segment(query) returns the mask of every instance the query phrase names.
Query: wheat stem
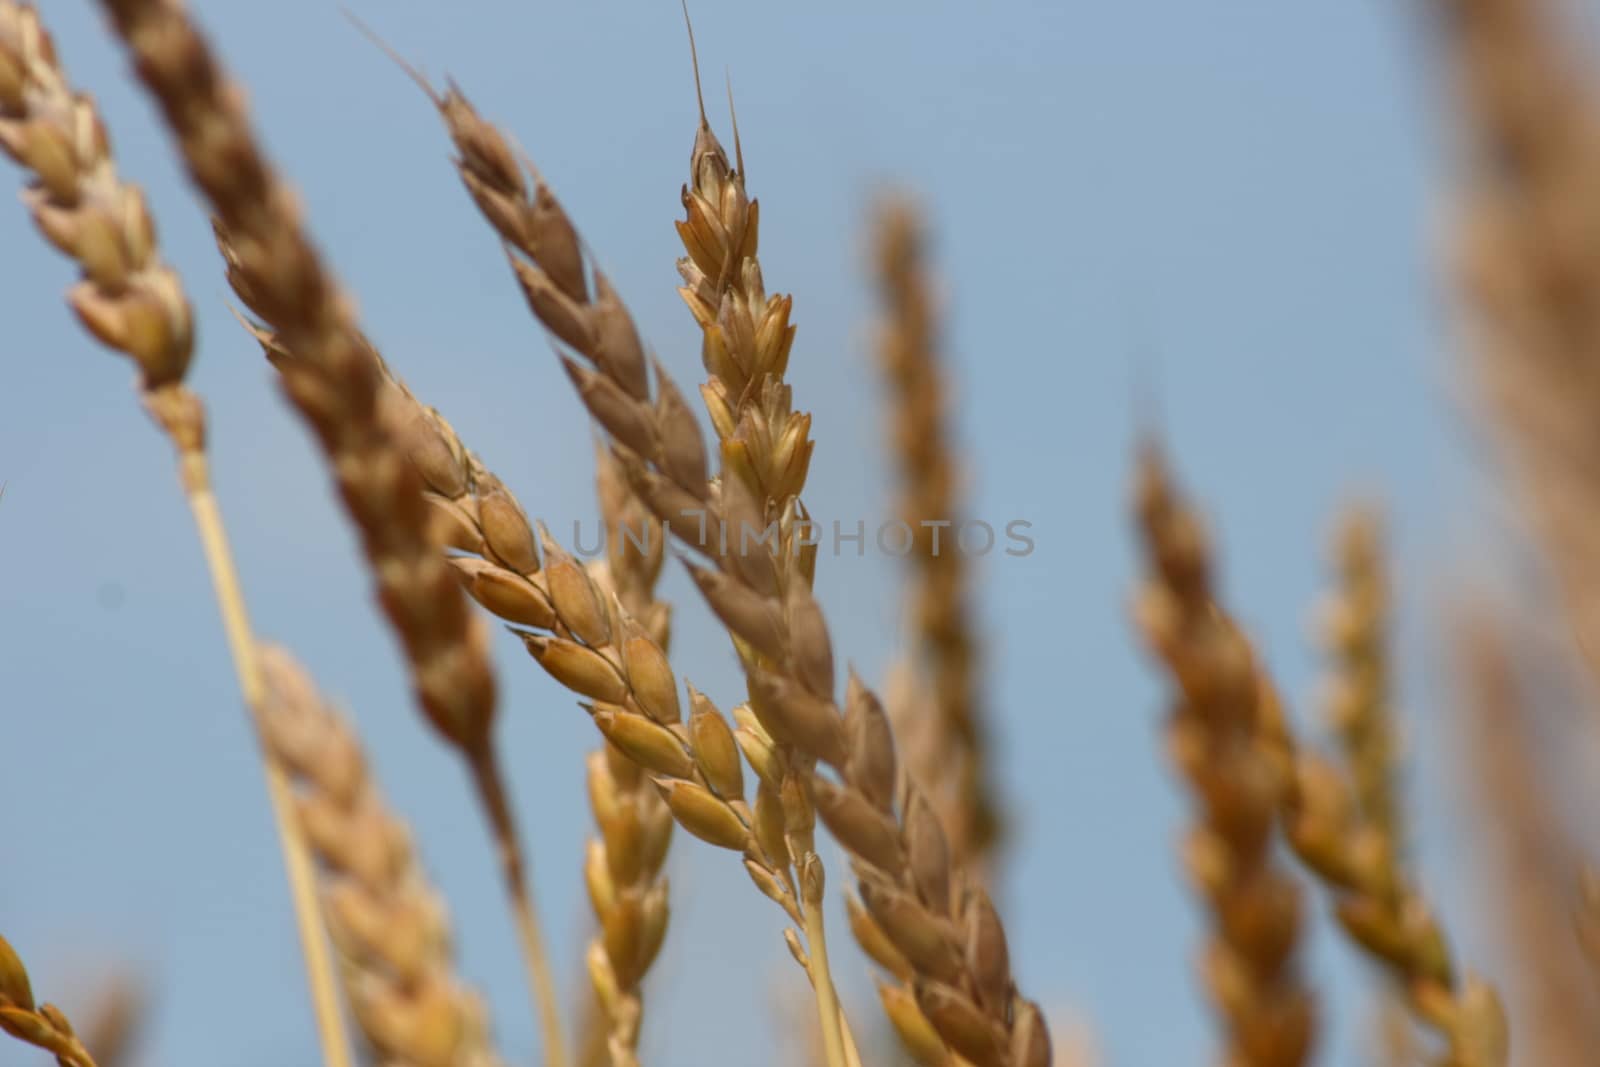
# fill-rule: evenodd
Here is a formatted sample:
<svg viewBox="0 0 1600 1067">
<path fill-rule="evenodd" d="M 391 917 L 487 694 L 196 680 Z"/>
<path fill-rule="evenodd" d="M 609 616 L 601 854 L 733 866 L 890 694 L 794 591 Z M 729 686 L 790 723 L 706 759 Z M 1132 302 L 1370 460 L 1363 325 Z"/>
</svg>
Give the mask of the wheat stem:
<svg viewBox="0 0 1600 1067">
<path fill-rule="evenodd" d="M 469 754 L 469 764 L 473 781 L 491 825 L 530 986 L 534 993 L 543 1034 L 546 1067 L 568 1067 L 569 1062 L 558 992 L 533 898 L 512 810 L 494 749 L 483 745 Z"/>
<path fill-rule="evenodd" d="M 808 970 L 812 978 L 827 1067 L 848 1067 L 841 1030 L 843 1016 L 830 970 L 822 905 L 825 885 L 822 865 L 815 853 L 808 853 L 801 862 L 800 871 L 803 926 L 809 963 Z"/>
<path fill-rule="evenodd" d="M 298 935 L 305 960 L 324 1064 L 328 1067 L 351 1067 L 350 1043 L 335 983 L 334 970 L 323 929 L 310 851 L 294 815 L 292 794 L 285 772 L 277 759 L 268 752 L 263 761 L 267 788 L 290 887 Z M 229 544 L 213 492 L 192 473 L 205 471 L 205 456 L 189 453 L 183 460 L 185 490 L 197 527 L 241 691 L 248 706 L 259 719 L 265 693 L 254 641 Z"/>
</svg>

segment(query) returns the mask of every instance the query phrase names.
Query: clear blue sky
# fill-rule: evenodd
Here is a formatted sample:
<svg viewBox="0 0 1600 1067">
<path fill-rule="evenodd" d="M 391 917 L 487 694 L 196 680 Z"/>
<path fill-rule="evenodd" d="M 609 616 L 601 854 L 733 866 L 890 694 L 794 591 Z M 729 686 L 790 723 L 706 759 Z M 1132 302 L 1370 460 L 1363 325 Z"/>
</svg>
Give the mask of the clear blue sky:
<svg viewBox="0 0 1600 1067">
<path fill-rule="evenodd" d="M 1400 5 L 1268 2 L 758 4 L 697 0 L 693 10 L 717 121 L 725 69 L 735 85 L 769 288 L 796 294 L 796 399 L 816 416 L 810 503 L 820 516 L 881 516 L 887 487 L 861 222 L 872 194 L 892 185 L 915 190 L 934 216 L 959 419 L 979 515 L 1032 521 L 1038 549 L 1026 559 L 992 558 L 982 569 L 1003 777 L 1022 817 L 1005 902 L 1020 983 L 1057 1013 L 1088 1019 L 1109 1065 L 1201 1063 L 1212 1037 L 1190 975 L 1199 930 L 1172 853 L 1185 813 L 1158 747 L 1162 692 L 1132 642 L 1125 611 L 1132 566 L 1124 503 L 1138 384 L 1152 381 L 1174 453 L 1218 525 L 1232 601 L 1302 705 L 1317 681 L 1304 622 L 1324 579 L 1325 532 L 1338 502 L 1359 490 L 1389 501 L 1406 580 L 1413 731 L 1431 736 L 1430 598 L 1460 537 L 1464 446 L 1438 276 L 1444 152 L 1421 53 Z M 0 689 L 6 705 L 0 792 L 0 921 L 49 995 L 80 1005 L 98 968 L 127 964 L 148 974 L 156 998 L 145 1064 L 310 1064 L 315 1048 L 261 778 L 166 447 L 136 408 L 128 369 L 86 341 L 60 303 L 71 274 L 14 208 L 0 212 L 0 480 Z M 194 5 L 245 85 L 269 147 L 304 196 L 314 228 L 393 364 L 455 423 L 535 513 L 557 523 L 592 514 L 587 424 L 448 164 L 445 139 L 424 99 L 324 0 Z M 259 628 L 291 644 L 358 718 L 377 768 L 453 906 L 464 972 L 491 991 L 498 1033 L 515 1061 L 529 1063 L 534 1036 L 485 837 L 456 763 L 421 726 L 322 471 L 254 347 L 233 322 L 204 217 L 175 167 L 167 143 L 88 0 L 45 4 L 69 72 L 102 102 L 125 175 L 142 183 L 197 306 L 202 344 L 193 380 L 212 405 L 217 480 Z M 675 295 L 673 226 L 696 116 L 678 4 L 352 2 L 352 7 L 434 76 L 455 75 L 486 114 L 510 128 L 563 197 L 663 360 L 684 381 L 699 380 L 697 331 Z M 657 1067 L 771 1063 L 776 1001 L 796 986 L 774 909 L 750 890 L 734 859 L 682 836 L 673 854 L 673 929 L 649 997 L 646 1060 Z M 595 740 L 585 716 L 506 638 L 497 647 L 506 700 L 501 731 L 557 957 L 575 990 L 586 919 L 578 869 L 585 820 L 579 757 Z M 895 568 L 851 557 L 823 560 L 817 584 L 844 655 L 879 678 L 896 641 Z M 677 574 L 679 665 L 698 685 L 731 704 L 739 684 L 726 646 Z M 1461 908 L 1435 765 L 1415 775 L 1426 814 L 1418 844 L 1448 911 Z M 1358 1031 L 1364 1008 L 1347 954 L 1318 934 L 1329 1030 Z M 864 962 L 843 946 L 836 966 L 868 1020 Z M 0 1065 L 37 1062 L 0 1044 Z M 1322 1062 L 1353 1062 L 1344 1039 Z"/>
</svg>

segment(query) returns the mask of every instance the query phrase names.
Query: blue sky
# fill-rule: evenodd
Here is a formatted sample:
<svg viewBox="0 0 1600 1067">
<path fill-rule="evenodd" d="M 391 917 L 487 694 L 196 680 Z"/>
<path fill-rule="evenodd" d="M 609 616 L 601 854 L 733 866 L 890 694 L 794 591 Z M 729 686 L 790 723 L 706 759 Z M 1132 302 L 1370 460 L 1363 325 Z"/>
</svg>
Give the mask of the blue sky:
<svg viewBox="0 0 1600 1067">
<path fill-rule="evenodd" d="M 1124 503 L 1139 391 L 1149 383 L 1178 465 L 1216 523 L 1229 595 L 1304 714 L 1317 681 L 1305 620 L 1325 578 L 1327 527 L 1340 502 L 1362 492 L 1388 503 L 1401 571 L 1421 855 L 1449 913 L 1460 909 L 1434 724 L 1434 597 L 1465 542 L 1466 448 L 1441 286 L 1445 146 L 1413 25 L 1385 4 L 1235 2 L 756 4 L 701 0 L 692 7 L 717 122 L 724 70 L 734 83 L 769 289 L 794 293 L 799 333 L 790 375 L 818 442 L 808 499 L 817 515 L 874 519 L 887 511 L 879 384 L 867 345 L 872 304 L 862 224 L 873 195 L 909 188 L 933 217 L 958 420 L 976 515 L 1033 523 L 1036 552 L 981 563 L 1002 777 L 1021 815 L 1004 897 L 1019 982 L 1060 1016 L 1086 1020 L 1108 1065 L 1192 1063 L 1212 1039 L 1191 975 L 1200 928 L 1173 859 L 1185 807 L 1161 759 L 1161 690 L 1133 642 L 1125 611 L 1133 569 Z M 309 1064 L 315 1049 L 260 775 L 167 451 L 136 406 L 128 369 L 87 342 L 60 304 L 70 265 L 42 248 L 19 206 L 0 215 L 0 307 L 8 338 L 0 386 L 0 689 L 6 700 L 0 926 L 30 961 L 40 990 L 80 1005 L 104 967 L 136 967 L 155 992 L 146 1063 Z M 558 525 L 593 514 L 586 420 L 448 164 L 445 138 L 423 98 L 324 0 L 194 5 L 245 86 L 269 149 L 302 193 L 313 227 L 391 362 L 484 455 L 532 511 Z M 91 3 L 46 4 L 68 72 L 102 103 L 124 174 L 147 188 L 165 245 L 197 303 L 201 344 L 193 380 L 212 406 L 216 478 L 259 629 L 290 644 L 358 719 L 375 765 L 453 906 L 463 970 L 491 993 L 498 1032 L 514 1061 L 528 1063 L 535 1040 L 488 848 L 459 767 L 420 724 L 323 472 L 254 347 L 233 322 L 205 220 Z M 696 113 L 678 5 L 355 1 L 351 7 L 434 76 L 454 75 L 486 114 L 512 131 L 562 197 L 662 359 L 683 382 L 699 380 L 697 332 L 674 292 L 674 229 Z M 734 860 L 682 836 L 673 854 L 674 928 L 649 996 L 646 1057 L 654 1065 L 765 1064 L 796 984 L 774 909 L 749 889 Z M 505 696 L 501 733 L 556 955 L 574 992 L 586 923 L 578 867 L 584 830 L 580 756 L 595 740 L 584 715 L 506 637 L 496 647 Z M 880 679 L 900 629 L 892 560 L 823 557 L 817 584 L 843 655 Z M 671 574 L 680 670 L 727 706 L 739 690 L 735 663 L 681 574 Z M 1315 948 L 1330 1031 L 1359 1032 L 1358 971 L 1322 931 Z M 867 970 L 840 930 L 837 966 L 860 1019 L 872 1018 Z M 1356 1048 L 1347 1035 L 1326 1043 L 1324 1063 L 1349 1061 Z M 36 1062 L 0 1044 L 0 1064 Z"/>
</svg>

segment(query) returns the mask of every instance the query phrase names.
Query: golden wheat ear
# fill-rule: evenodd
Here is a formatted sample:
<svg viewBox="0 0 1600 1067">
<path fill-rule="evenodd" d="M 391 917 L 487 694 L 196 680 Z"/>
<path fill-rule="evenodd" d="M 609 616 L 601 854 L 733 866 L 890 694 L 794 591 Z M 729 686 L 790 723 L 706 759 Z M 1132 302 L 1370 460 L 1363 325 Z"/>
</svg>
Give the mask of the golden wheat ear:
<svg viewBox="0 0 1600 1067">
<path fill-rule="evenodd" d="M 62 1067 L 97 1067 L 96 1062 L 73 1029 L 69 1020 L 60 1009 L 49 1003 L 36 1003 L 27 971 L 19 956 L 4 937 L 0 937 L 0 1029 L 20 1041 L 51 1053 Z"/>
<path fill-rule="evenodd" d="M 1210 549 L 1200 519 L 1179 494 L 1160 448 L 1148 442 L 1140 452 L 1135 489 L 1135 517 L 1147 572 L 1135 603 L 1135 620 L 1142 637 L 1168 672 L 1174 697 L 1167 728 L 1170 757 L 1192 793 L 1196 819 L 1185 845 L 1185 867 L 1209 914 L 1211 928 L 1204 958 L 1204 981 L 1223 1026 L 1224 1061 L 1244 1067 L 1297 1067 L 1311 1060 L 1316 1006 L 1301 980 L 1298 960 L 1303 910 L 1299 885 L 1274 858 L 1272 832 L 1286 773 L 1273 748 L 1276 709 L 1250 643 L 1215 598 Z"/>
<path fill-rule="evenodd" d="M 1340 515 L 1333 538 L 1334 585 L 1320 609 L 1317 629 L 1330 667 L 1322 704 L 1325 722 L 1336 743 L 1339 761 L 1350 785 L 1356 810 L 1371 829 L 1371 844 L 1398 859 L 1405 856 L 1409 839 L 1401 790 L 1402 775 L 1398 712 L 1394 704 L 1389 647 L 1392 603 L 1381 516 L 1374 504 L 1352 504 Z M 1419 1053 L 1403 992 L 1392 987 L 1384 991 L 1372 1024 L 1373 1044 L 1394 1067 L 1417 1061 Z"/>
<path fill-rule="evenodd" d="M 323 699 L 304 670 L 282 649 L 267 645 L 260 653 L 266 692 L 261 715 L 261 734 L 276 759 L 287 769 L 296 791 L 295 813 L 317 859 L 329 930 L 339 953 L 344 990 L 363 1034 L 382 1062 L 459 1067 L 498 1067 L 502 1062 L 490 1044 L 487 1011 L 483 999 L 456 975 L 446 906 L 417 859 L 409 828 L 387 806 L 350 724 Z"/>
<path fill-rule="evenodd" d="M 904 700 L 889 703 L 911 776 L 925 789 L 949 831 L 956 862 L 986 877 L 1004 841 L 1005 819 L 989 763 L 988 727 L 981 691 L 981 650 L 969 567 L 955 540 L 962 518 L 961 475 L 949 413 L 949 388 L 938 348 L 936 299 L 929 269 L 924 222 L 908 200 L 896 198 L 882 202 L 873 220 L 874 262 L 882 308 L 875 351 L 886 385 L 889 446 L 899 469 L 898 517 L 912 532 L 906 611 L 911 640 Z"/>
<path fill-rule="evenodd" d="M 1289 776 L 1280 797 L 1285 835 L 1296 855 L 1332 896 L 1334 916 L 1351 943 L 1390 974 L 1415 1021 L 1432 1031 L 1458 1067 L 1504 1067 L 1509 1061 L 1508 1025 L 1497 989 L 1458 965 L 1449 937 L 1405 860 L 1391 786 L 1372 789 L 1374 776 L 1386 760 L 1379 745 L 1346 747 L 1344 765 L 1298 746 L 1274 691 L 1268 687 L 1276 747 Z M 1350 705 L 1334 707 L 1339 723 L 1363 722 L 1370 729 L 1389 698 L 1383 689 L 1381 609 L 1375 532 L 1358 519 L 1343 543 L 1345 582 L 1333 632 L 1337 678 L 1336 699 L 1373 705 L 1352 715 Z"/>
</svg>

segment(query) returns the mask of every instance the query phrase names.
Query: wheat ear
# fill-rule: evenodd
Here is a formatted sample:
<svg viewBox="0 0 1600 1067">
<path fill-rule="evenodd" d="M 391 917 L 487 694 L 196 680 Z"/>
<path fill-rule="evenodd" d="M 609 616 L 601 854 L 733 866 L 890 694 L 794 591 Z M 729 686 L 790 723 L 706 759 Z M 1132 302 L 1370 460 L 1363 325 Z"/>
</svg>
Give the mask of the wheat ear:
<svg viewBox="0 0 1600 1067">
<path fill-rule="evenodd" d="M 771 585 L 759 579 L 754 591 L 770 594 L 792 585 L 812 585 L 817 548 L 799 533 L 810 522 L 801 500 L 814 444 L 809 438 L 811 416 L 793 410 L 792 389 L 783 381 L 796 330 L 790 321 L 792 297 L 766 293 L 758 254 L 759 204 L 746 193 L 746 169 L 734 122 L 736 164 L 732 164 L 706 119 L 693 31 L 685 8 L 696 86 L 699 117 L 690 158 L 690 179 L 679 195 L 687 217 L 675 224 L 686 254 L 676 262 L 683 284 L 678 290 L 702 331 L 702 361 L 709 378 L 700 390 L 720 446 L 720 484 L 741 481 L 761 531 L 776 533 L 758 570 L 770 570 Z M 812 847 L 813 804 L 803 782 L 815 767 L 815 758 L 769 730 L 788 779 L 779 788 L 794 798 L 786 807 L 787 826 L 802 887 L 806 936 L 825 1058 L 830 1067 L 845 1067 L 847 1023 L 840 1011 L 829 965 L 821 897 L 825 868 Z M 763 703 L 760 678 L 784 657 L 746 643 L 734 634 L 753 706 Z M 745 523 L 739 523 L 737 556 L 745 556 Z M 815 883 L 815 900 L 806 890 Z"/>
<path fill-rule="evenodd" d="M 509 622 L 547 630 L 561 626 L 541 564 L 538 539 L 518 500 L 463 442 L 439 411 L 423 406 L 373 349 L 384 382 L 383 405 L 410 462 L 422 479 L 424 500 L 441 545 L 470 555 L 443 555 L 467 592 L 485 608 Z M 590 763 L 589 792 L 609 850 L 630 852 L 616 857 L 610 871 L 625 880 L 596 894 L 592 862 L 589 872 L 594 907 L 606 909 L 601 955 L 592 947 L 587 960 L 590 979 L 608 1021 L 607 1048 L 629 1062 L 636 1048 L 642 1011 L 639 985 L 660 947 L 667 917 L 666 884 L 659 876 L 670 840 L 671 818 L 652 785 L 616 762 L 615 752 L 602 764 Z M 638 631 L 654 642 L 661 659 L 670 619 L 666 604 L 639 602 L 648 595 L 661 566 L 661 534 L 628 522 L 613 550 L 610 569 L 596 577 L 602 586 L 618 577 L 617 595 L 627 597 L 647 622 L 640 624 L 619 605 L 618 630 Z M 294 357 L 270 326 L 246 319 L 245 324 L 272 363 L 282 366 Z M 233 279 L 235 254 L 225 233 L 219 230 L 217 238 Z M 567 566 L 582 568 L 551 541 L 552 550 L 563 555 L 556 582 L 568 579 Z M 653 545 L 653 559 L 631 559 L 634 544 Z"/>
<path fill-rule="evenodd" d="M 1483 980 L 1459 971 L 1447 934 L 1420 891 L 1404 860 L 1392 823 L 1386 826 L 1362 792 L 1362 777 L 1297 746 L 1274 693 L 1267 687 L 1277 745 L 1284 765 L 1291 770 L 1291 783 L 1282 795 L 1285 836 L 1300 859 L 1332 894 L 1334 915 L 1349 939 L 1397 980 L 1414 1018 L 1437 1033 L 1446 1047 L 1445 1067 L 1505 1067 L 1509 1057 L 1506 1019 L 1497 992 Z"/>
<path fill-rule="evenodd" d="M 96 1067 L 96 1062 L 77 1035 L 65 1014 L 53 1004 L 35 1002 L 26 968 L 10 944 L 0 936 L 0 1028 L 18 1040 L 49 1052 L 55 1056 L 60 1067 Z"/>
<path fill-rule="evenodd" d="M 487 220 L 507 242 L 514 271 L 534 312 L 559 339 L 586 358 L 603 364 L 606 372 L 598 374 L 563 356 L 563 364 L 591 408 L 598 406 L 615 418 L 601 421 L 629 450 L 629 479 L 634 482 L 639 453 L 652 455 L 664 448 L 678 481 L 694 486 L 694 493 L 673 500 L 704 516 L 703 501 L 708 497 L 706 454 L 693 416 L 675 386 L 657 369 L 658 403 L 649 405 L 650 373 L 639 336 L 626 309 L 599 270 L 590 271 L 574 227 L 543 182 L 535 178 L 531 196 L 523 168 L 499 131 L 483 120 L 453 85 L 441 96 L 417 76 L 439 110 L 459 154 L 456 163 L 465 185 Z M 838 1054 L 836 1067 L 844 1065 L 843 1027 L 835 1010 L 831 977 L 820 972 L 827 955 L 818 951 L 809 968 L 830 1050 Z M 797 778 L 785 810 L 796 814 L 790 830 L 798 862 L 811 854 L 809 801 Z M 802 904 L 801 919 L 809 943 L 821 939 L 820 908 Z M 676 507 L 665 515 L 659 501 L 646 501 L 663 523 L 680 516 Z M 538 656 L 548 647 L 542 638 L 528 645 Z M 647 494 L 653 489 L 635 480 L 635 490 Z M 813 883 L 795 876 L 789 879 L 802 887 Z"/>
<path fill-rule="evenodd" d="M 731 162 L 708 122 L 700 92 L 697 56 L 695 70 L 699 118 L 690 159 L 690 182 L 682 187 L 680 196 L 686 218 L 674 223 L 686 254 L 676 262 L 683 284 L 678 291 L 702 331 L 702 361 L 709 378 L 700 389 L 721 448 L 724 473 L 739 477 L 752 497 L 763 505 L 763 523 L 781 519 L 803 490 L 814 445 L 809 436 L 811 416 L 792 409 L 792 389 L 783 381 L 797 328 L 791 322 L 792 296 L 766 293 L 759 258 L 759 203 L 747 194 L 745 165 L 735 126 L 735 162 Z M 799 569 L 809 583 L 815 545 Z"/>
<path fill-rule="evenodd" d="M 1378 831 L 1359 812 L 1354 790 L 1335 764 L 1307 753 L 1291 753 L 1296 781 L 1286 803 L 1286 834 L 1296 853 L 1334 896 L 1334 913 L 1349 939 L 1397 978 L 1417 1019 L 1440 1034 L 1448 1049 L 1448 1067 L 1504 1067 L 1508 1056 L 1505 1017 L 1496 992 L 1485 982 L 1459 972 L 1444 929 Z"/>
<path fill-rule="evenodd" d="M 814 539 L 806 553 L 792 500 L 786 507 L 777 551 L 743 553 L 722 534 L 764 531 L 765 510 L 738 476 L 709 485 L 704 443 L 677 387 L 658 365 L 652 378 L 631 318 L 602 275 L 595 273 L 592 290 L 577 232 L 547 187 L 536 179 L 530 196 L 521 167 L 501 136 L 454 89 L 436 101 L 457 146 L 463 179 L 484 214 L 519 253 L 511 261 L 531 309 L 553 334 L 590 365 L 562 357 L 586 407 L 617 444 L 617 455 L 640 498 L 682 543 L 714 558 L 719 569 L 691 566 L 691 574 L 740 647 L 754 690 L 740 739 L 759 779 L 757 828 L 773 839 L 763 849 L 792 857 L 799 900 L 788 887 L 763 884 L 770 871 L 752 864 L 750 873 L 789 910 L 799 904 L 808 935 L 815 932 L 824 878 L 811 838 L 813 812 L 820 814 L 848 849 L 863 855 L 862 891 L 888 915 L 883 943 L 902 938 L 918 970 L 917 998 L 933 1032 L 983 1067 L 1000 1064 L 1036 1067 L 1049 1061 L 1049 1039 L 1037 1007 L 1014 993 L 998 920 L 982 890 L 965 891 L 949 870 L 948 847 L 928 805 L 916 795 L 907 805 L 909 829 L 893 813 L 893 741 L 881 708 L 862 685 L 853 685 L 848 723 L 832 700 L 833 658 L 821 612 L 804 580 L 779 588 L 780 557 L 814 559 Z M 582 643 L 528 637 L 529 649 L 576 687 L 594 684 L 596 700 L 613 701 L 629 694 L 603 657 L 581 656 Z M 729 811 L 725 804 L 704 804 L 705 791 L 678 786 L 668 798 L 676 813 Z M 791 943 L 813 976 L 827 1040 L 830 992 L 815 982 L 822 961 L 816 938 L 808 951 Z M 681 775 L 686 769 L 663 740 L 654 750 L 633 753 Z M 746 847 L 742 831 L 720 814 L 706 828 L 726 827 L 730 847 Z M 849 776 L 841 787 L 809 770 L 820 761 Z M 843 1020 L 832 1054 L 848 1061 L 854 1054 Z M 929 888 L 924 902 L 905 858 L 908 848 Z M 846 766 L 848 739 L 860 736 L 867 747 Z M 692 536 L 672 519 L 699 517 Z M 763 795 L 771 797 L 771 821 L 759 818 Z M 607 716 L 596 721 L 613 728 L 627 717 Z M 888 760 L 889 785 L 878 776 Z"/>
<path fill-rule="evenodd" d="M 1269 743 L 1270 694 L 1263 685 L 1249 641 L 1216 600 L 1208 545 L 1199 517 L 1178 494 L 1160 450 L 1149 443 L 1140 452 L 1134 507 L 1148 574 L 1136 601 L 1136 620 L 1143 637 L 1170 674 L 1175 696 L 1167 736 L 1171 758 L 1193 793 L 1197 819 L 1185 846 L 1185 865 L 1210 914 L 1212 927 L 1204 961 L 1205 982 L 1225 1026 L 1223 1062 L 1233 1067 L 1296 1067 L 1309 1061 L 1314 1033 L 1314 1005 L 1297 972 L 1302 908 L 1299 886 L 1273 858 L 1273 832 L 1284 775 Z"/>
<path fill-rule="evenodd" d="M 1406 839 L 1399 790 L 1399 742 L 1390 676 L 1388 620 L 1391 612 L 1389 579 L 1383 551 L 1381 522 L 1375 508 L 1357 505 L 1342 514 L 1332 546 L 1337 580 L 1321 612 L 1321 636 L 1331 668 L 1324 704 L 1325 717 L 1336 740 L 1352 784 L 1358 810 L 1398 856 L 1404 853 Z"/>
<path fill-rule="evenodd" d="M 192 314 L 180 278 L 160 257 L 155 228 L 140 191 L 118 177 L 105 129 L 91 99 L 72 90 L 33 6 L 0 0 L 0 148 L 35 176 L 23 198 L 46 239 L 81 265 L 84 277 L 69 293 L 69 302 L 87 328 L 103 343 L 129 356 L 139 368 L 143 405 L 177 450 L 180 481 L 196 522 L 245 703 L 254 711 L 262 698 L 254 642 L 221 516 L 210 484 L 203 401 L 183 383 L 193 350 Z M 350 1062 L 345 1025 L 337 1000 L 305 845 L 289 815 L 287 787 L 281 769 L 267 753 L 263 767 L 292 895 L 324 1061 L 330 1067 L 346 1067 Z"/>
<path fill-rule="evenodd" d="M 1407 839 L 1400 796 L 1400 746 L 1391 689 L 1388 632 L 1391 604 L 1380 517 L 1372 506 L 1356 505 L 1342 513 L 1334 537 L 1333 551 L 1336 583 L 1321 611 L 1320 632 L 1331 668 L 1324 702 L 1324 716 L 1333 735 L 1359 811 L 1375 832 L 1375 840 L 1397 857 L 1404 856 Z M 1373 1026 L 1378 1046 L 1395 1067 L 1415 1060 L 1404 1004 L 1386 996 Z"/>
<path fill-rule="evenodd" d="M 659 640 L 661 615 L 651 616 L 657 633 L 634 617 L 622 600 L 621 583 L 611 578 L 616 595 L 607 596 L 606 575 L 591 574 L 542 527 L 536 531 L 513 496 L 478 460 L 437 412 L 418 406 L 412 430 L 412 456 L 425 477 L 442 526 L 449 531 L 453 548 L 472 554 L 452 559 L 465 585 L 483 607 L 511 623 L 535 660 L 557 681 L 576 694 L 609 744 L 608 754 L 619 753 L 648 774 L 672 818 L 701 840 L 742 854 L 752 882 L 796 923 L 803 923 L 801 902 L 792 873 L 771 743 L 747 707 L 735 709 L 736 730 L 706 697 L 689 685 L 689 719 L 685 724 L 677 677 Z M 629 958 L 640 971 L 654 955 L 665 929 L 665 894 L 649 893 L 640 900 L 641 913 L 606 933 L 608 941 L 629 937 L 606 947 L 608 959 Z M 645 868 L 658 867 L 668 831 L 652 808 L 642 808 L 641 840 L 631 849 Z M 586 870 L 597 914 L 615 913 L 616 883 L 609 865 L 591 862 Z M 747 801 L 740 751 L 763 778 L 754 805 Z M 611 804 L 603 791 L 596 799 L 597 809 Z"/>
<path fill-rule="evenodd" d="M 1456 269 L 1474 342 L 1472 367 L 1485 400 L 1485 414 L 1509 460 L 1508 488 L 1521 504 L 1553 570 L 1556 590 L 1591 675 L 1600 678 L 1600 538 L 1592 517 L 1600 510 L 1600 490 L 1592 473 L 1600 464 L 1600 427 L 1592 415 L 1600 406 L 1600 205 L 1591 192 L 1600 182 L 1600 103 L 1556 22 L 1569 12 L 1542 0 L 1436 0 L 1434 14 L 1472 149 L 1457 242 Z"/>
<path fill-rule="evenodd" d="M 929 699 L 916 718 L 895 720 L 911 774 L 928 793 L 950 834 L 957 862 L 984 872 L 1004 841 L 1005 819 L 989 766 L 989 746 L 980 684 L 981 644 L 975 630 L 969 567 L 952 539 L 960 518 L 960 473 L 950 425 L 948 385 L 939 352 L 934 288 L 929 275 L 924 222 L 907 200 L 884 202 L 874 222 L 874 258 L 883 311 L 875 350 L 888 390 L 889 445 L 900 472 L 898 517 L 914 533 L 909 555 L 913 567 L 907 609 L 913 644 L 911 661 Z M 921 746 L 913 746 L 912 736 L 926 738 Z"/>
<path fill-rule="evenodd" d="M 1505 1067 L 1507 1026 L 1495 992 L 1482 982 L 1456 975 L 1445 935 L 1400 863 L 1396 844 L 1360 807 L 1357 790 L 1334 762 L 1298 748 L 1277 695 L 1244 635 L 1214 599 L 1210 552 L 1198 516 L 1179 495 L 1158 449 L 1145 448 L 1139 480 L 1139 520 L 1154 578 L 1139 602 L 1139 620 L 1150 643 L 1165 660 L 1181 692 L 1173 733 L 1173 751 L 1205 806 L 1206 823 L 1189 848 L 1190 871 L 1206 892 L 1218 924 L 1218 939 L 1207 977 L 1230 1026 L 1230 1063 L 1299 1065 L 1309 1053 L 1313 1009 L 1292 968 L 1299 920 L 1299 888 L 1271 862 L 1270 851 L 1275 814 L 1281 810 L 1287 840 L 1310 871 L 1333 893 L 1335 915 L 1350 938 L 1401 980 L 1415 1014 L 1444 1034 L 1451 1049 L 1447 1067 Z"/>
<path fill-rule="evenodd" d="M 313 247 L 288 188 L 270 167 L 254 139 L 240 94 L 176 0 L 102 0 L 172 131 L 191 178 L 206 196 L 229 254 L 229 283 L 251 309 L 275 332 L 287 357 L 277 362 L 287 394 L 313 430 L 361 537 L 382 605 L 407 654 L 418 702 L 435 729 L 464 756 L 495 841 L 551 1067 L 566 1067 L 560 1007 L 492 732 L 496 686 L 488 659 L 488 630 L 472 612 L 436 546 L 418 475 L 395 440 L 381 364 L 359 330 L 347 299 Z"/>
<path fill-rule="evenodd" d="M 489 1045 L 487 1011 L 480 997 L 461 983 L 455 972 L 446 907 L 419 864 L 408 827 L 387 807 L 350 725 L 319 695 L 308 675 L 283 649 L 266 646 L 260 656 L 267 694 L 260 716 L 261 732 L 269 748 L 290 774 L 297 791 L 296 816 L 319 861 L 329 928 L 340 955 L 345 990 L 359 1026 L 382 1062 L 427 1067 L 496 1067 L 501 1061 Z"/>
</svg>

